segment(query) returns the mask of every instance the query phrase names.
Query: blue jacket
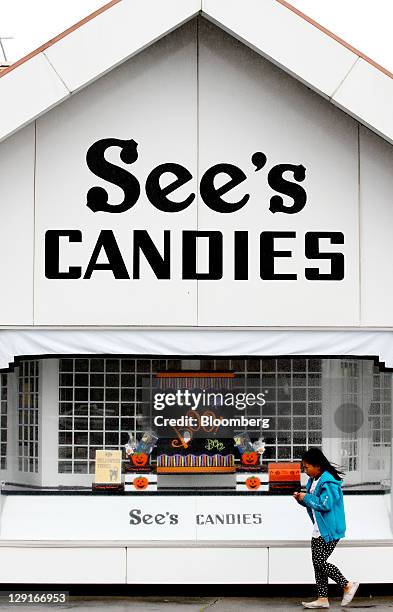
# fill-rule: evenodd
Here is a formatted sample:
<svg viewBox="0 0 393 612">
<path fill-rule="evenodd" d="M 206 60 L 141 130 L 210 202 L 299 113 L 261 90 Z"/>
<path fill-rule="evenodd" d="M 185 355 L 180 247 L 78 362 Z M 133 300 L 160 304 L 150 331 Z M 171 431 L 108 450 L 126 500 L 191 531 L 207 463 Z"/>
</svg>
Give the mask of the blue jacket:
<svg viewBox="0 0 393 612">
<path fill-rule="evenodd" d="M 329 472 L 324 471 L 318 479 L 314 493 L 310 493 L 310 489 L 313 481 L 310 477 L 306 486 L 306 494 L 303 501 L 297 502 L 306 507 L 312 522 L 314 523 L 312 509 L 314 510 L 317 524 L 321 535 L 326 542 L 339 539 L 345 536 L 346 525 L 342 489 L 342 481 L 336 480 Z"/>
</svg>

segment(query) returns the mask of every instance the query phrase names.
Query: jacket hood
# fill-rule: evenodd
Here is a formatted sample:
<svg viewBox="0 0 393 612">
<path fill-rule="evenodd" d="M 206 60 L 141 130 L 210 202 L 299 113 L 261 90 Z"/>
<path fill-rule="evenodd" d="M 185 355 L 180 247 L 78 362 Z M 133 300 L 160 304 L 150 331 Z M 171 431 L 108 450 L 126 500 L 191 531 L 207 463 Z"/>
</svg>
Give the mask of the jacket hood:
<svg viewBox="0 0 393 612">
<path fill-rule="evenodd" d="M 334 484 L 341 487 L 342 485 L 342 481 L 335 478 L 329 472 L 325 470 L 321 475 L 318 480 L 317 482 L 321 484 L 327 482 Z"/>
</svg>

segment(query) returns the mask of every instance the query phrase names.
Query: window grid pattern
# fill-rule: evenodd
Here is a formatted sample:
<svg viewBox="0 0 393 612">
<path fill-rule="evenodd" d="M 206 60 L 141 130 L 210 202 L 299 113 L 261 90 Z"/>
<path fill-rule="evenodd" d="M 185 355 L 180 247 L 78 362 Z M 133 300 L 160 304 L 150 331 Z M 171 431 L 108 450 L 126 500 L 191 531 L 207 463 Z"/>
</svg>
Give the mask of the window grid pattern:
<svg viewBox="0 0 393 612">
<path fill-rule="evenodd" d="M 19 366 L 18 387 L 18 465 L 19 471 L 31 473 L 38 473 L 38 445 L 39 437 L 38 414 L 39 388 L 39 362 L 35 360 L 27 360 L 21 362 Z"/>
<path fill-rule="evenodd" d="M 385 470 L 389 467 L 386 464 L 390 456 L 389 450 L 391 445 L 391 415 L 392 393 L 392 375 L 387 373 L 380 373 L 377 367 L 374 367 L 373 380 L 373 395 L 369 410 L 368 418 L 370 437 L 370 444 L 373 452 L 368 454 L 369 469 Z"/>
<path fill-rule="evenodd" d="M 0 374 L 0 468 L 3 470 L 7 469 L 7 429 L 8 407 L 8 384 L 7 386 L 8 379 L 7 374 Z"/>
<path fill-rule="evenodd" d="M 139 438 L 146 428 L 145 415 L 151 412 L 153 390 L 157 389 L 155 375 L 160 371 L 181 369 L 181 360 L 113 359 L 89 358 L 85 359 L 61 359 L 59 366 L 59 442 L 58 472 L 79 474 L 94 473 L 95 467 L 94 463 L 96 449 L 122 450 L 128 439 L 128 432 Z"/>
<path fill-rule="evenodd" d="M 340 378 L 342 387 L 342 401 L 349 404 L 358 405 L 362 398 L 360 396 L 360 369 L 362 362 L 348 359 L 342 359 L 340 363 L 341 374 Z M 342 432 L 342 440 L 343 462 L 345 471 L 353 472 L 359 469 L 359 440 L 357 431 L 350 433 Z"/>
<path fill-rule="evenodd" d="M 59 473 L 93 473 L 96 449 L 122 449 L 128 438 L 128 431 L 139 437 L 145 429 L 144 415 L 151 413 L 152 393 L 156 388 L 156 373 L 162 371 L 181 371 L 181 360 L 106 359 L 89 358 L 85 359 L 61 359 L 59 377 L 59 446 L 58 467 Z M 289 359 L 221 359 L 201 360 L 199 369 L 209 371 L 221 371 L 230 370 L 235 372 L 234 391 L 255 392 L 265 392 L 266 404 L 262 409 L 262 415 L 271 417 L 272 430 L 249 430 L 252 437 L 264 436 L 266 444 L 264 461 L 291 461 L 300 460 L 302 453 L 310 446 L 322 446 L 322 420 L 321 359 Z M 260 407 L 247 407 L 244 413 L 249 417 L 260 413 Z"/>
<path fill-rule="evenodd" d="M 280 461 L 300 461 L 302 455 L 309 446 L 322 447 L 322 363 L 321 359 L 263 358 L 265 359 L 202 360 L 201 370 L 223 370 L 227 369 L 235 371 L 234 388 L 247 392 L 264 392 L 266 404 L 261 408 L 257 406 L 246 408 L 244 412 L 247 416 L 259 415 L 271 418 L 271 426 L 269 430 L 257 429 L 248 429 L 252 439 L 263 435 L 267 447 L 263 456 L 263 462 Z"/>
</svg>

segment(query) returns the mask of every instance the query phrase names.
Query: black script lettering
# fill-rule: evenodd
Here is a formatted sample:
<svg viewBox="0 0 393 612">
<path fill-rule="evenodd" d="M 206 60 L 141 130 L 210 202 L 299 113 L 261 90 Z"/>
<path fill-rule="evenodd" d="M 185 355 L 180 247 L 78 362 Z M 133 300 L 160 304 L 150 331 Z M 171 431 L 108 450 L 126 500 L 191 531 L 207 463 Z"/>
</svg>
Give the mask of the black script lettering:
<svg viewBox="0 0 393 612">
<path fill-rule="evenodd" d="M 158 209 L 164 212 L 174 213 L 179 212 L 185 209 L 192 203 L 195 198 L 195 193 L 190 194 L 184 201 L 176 202 L 169 200 L 166 196 L 185 184 L 193 178 L 191 173 L 183 166 L 176 163 L 165 163 L 156 167 L 149 175 L 146 182 L 146 194 L 150 202 Z M 160 187 L 160 177 L 166 173 L 173 173 L 177 179 L 165 187 Z"/>
<path fill-rule="evenodd" d="M 256 172 L 262 169 L 265 165 L 267 161 L 267 159 L 266 155 L 262 152 L 256 152 L 252 155 L 251 160 L 252 162 L 255 167 L 255 172 Z"/>
<path fill-rule="evenodd" d="M 155 515 L 148 513 L 142 515 L 142 511 L 139 509 L 133 509 L 129 512 L 130 518 L 130 524 L 137 525 L 143 523 L 147 525 L 153 524 L 154 522 L 159 525 L 162 525 L 166 523 L 168 518 L 171 525 L 178 524 L 178 515 L 167 512 L 165 514 L 159 513 Z"/>
<path fill-rule="evenodd" d="M 273 167 L 268 174 L 268 182 L 271 188 L 280 193 L 290 196 L 293 200 L 293 205 L 289 206 L 284 206 L 283 197 L 275 195 L 270 200 L 270 205 L 269 209 L 272 213 L 281 212 L 288 214 L 292 214 L 300 212 L 305 206 L 307 199 L 306 191 L 299 185 L 286 180 L 283 176 L 284 172 L 291 171 L 296 181 L 300 182 L 305 179 L 306 171 L 304 165 L 280 164 Z"/>
<path fill-rule="evenodd" d="M 203 200 L 207 206 L 216 212 L 223 213 L 232 213 L 238 211 L 248 202 L 250 195 L 246 194 L 238 202 L 232 203 L 228 203 L 220 197 L 225 194 L 243 182 L 247 177 L 241 169 L 231 164 L 224 163 L 220 163 L 209 168 L 202 177 L 200 184 L 200 193 Z M 221 173 L 227 174 L 231 179 L 217 189 L 214 185 L 214 180 Z"/>
<path fill-rule="evenodd" d="M 165 523 L 165 518 L 166 518 L 164 514 L 157 514 L 155 517 L 155 522 L 160 525 Z"/>
<path fill-rule="evenodd" d="M 137 160 L 138 156 L 137 148 L 138 144 L 133 140 L 122 140 L 114 138 L 106 138 L 98 141 L 91 146 L 86 155 L 86 161 L 89 168 L 96 176 L 120 187 L 124 193 L 124 198 L 121 204 L 108 204 L 108 193 L 104 188 L 97 186 L 90 188 L 87 194 L 87 207 L 94 212 L 102 211 L 112 213 L 121 213 L 127 211 L 135 205 L 140 195 L 140 186 L 137 178 L 124 169 L 111 163 L 105 159 L 105 153 L 108 148 L 115 146 L 120 148 L 120 160 L 127 164 L 132 164 Z"/>
<path fill-rule="evenodd" d="M 326 238 L 330 239 L 331 244 L 344 244 L 344 235 L 340 232 L 307 232 L 305 235 L 305 254 L 308 259 L 326 259 L 331 261 L 331 270 L 329 274 L 321 274 L 318 268 L 305 268 L 305 276 L 307 280 L 332 280 L 339 281 L 344 279 L 344 254 L 340 253 L 335 253 L 329 252 L 321 253 L 319 249 L 319 240 L 322 238 Z"/>
<path fill-rule="evenodd" d="M 274 251 L 274 242 L 275 238 L 296 238 L 296 232 L 270 232 L 266 231 L 261 233 L 260 238 L 260 277 L 264 280 L 297 280 L 297 274 L 276 274 L 274 271 L 274 261 L 276 257 L 292 257 L 292 251 Z"/>
<path fill-rule="evenodd" d="M 129 512 L 130 518 L 130 524 L 136 525 L 141 523 L 142 520 L 140 514 L 141 516 L 141 510 L 139 509 L 133 509 Z"/>
</svg>

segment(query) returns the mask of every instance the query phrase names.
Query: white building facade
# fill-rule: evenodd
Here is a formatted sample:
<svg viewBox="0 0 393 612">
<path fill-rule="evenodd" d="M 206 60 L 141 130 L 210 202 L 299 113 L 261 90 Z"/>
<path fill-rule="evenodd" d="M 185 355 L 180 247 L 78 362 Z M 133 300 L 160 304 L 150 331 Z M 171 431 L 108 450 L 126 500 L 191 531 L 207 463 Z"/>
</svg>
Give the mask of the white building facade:
<svg viewBox="0 0 393 612">
<path fill-rule="evenodd" d="M 0 311 L 1 456 L 0 581 L 8 583 L 309 583 L 314 579 L 308 549 L 312 525 L 290 495 L 224 489 L 213 478 L 194 488 L 179 486 L 113 494 L 92 494 L 96 451 L 122 449 L 130 433 L 142 436 L 158 373 L 231 374 L 234 386 L 247 393 L 264 392 L 267 402 L 262 413 L 275 421 L 271 432 L 250 428 L 252 439 L 265 435 L 264 463 L 299 462 L 305 449 L 316 446 L 346 471 L 344 486 L 348 532 L 334 554 L 345 572 L 367 582 L 392 582 L 393 522 L 391 515 L 392 432 L 393 290 L 390 284 L 393 249 L 393 167 L 392 76 L 281 1 L 231 0 L 117 0 L 0 75 L 0 216 L 0 277 L 3 289 Z"/>
</svg>

